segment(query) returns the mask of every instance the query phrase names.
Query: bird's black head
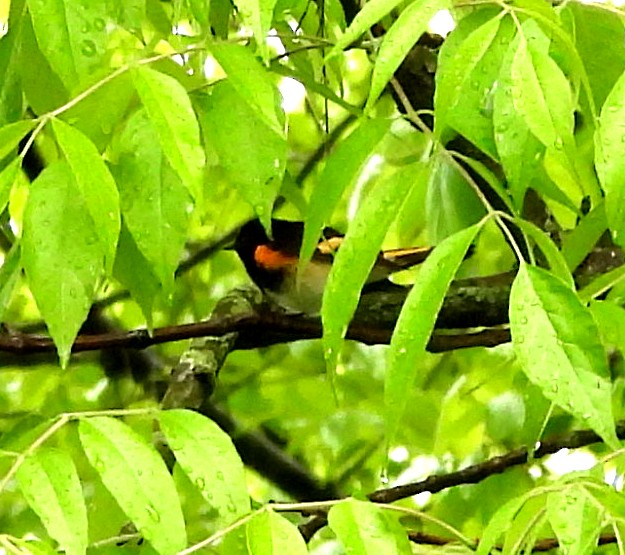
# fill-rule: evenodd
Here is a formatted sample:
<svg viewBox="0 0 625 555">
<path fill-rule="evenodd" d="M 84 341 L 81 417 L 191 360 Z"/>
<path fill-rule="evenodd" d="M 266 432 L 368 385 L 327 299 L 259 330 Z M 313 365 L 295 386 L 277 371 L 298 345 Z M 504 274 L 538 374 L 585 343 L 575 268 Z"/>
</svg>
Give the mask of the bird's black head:
<svg viewBox="0 0 625 555">
<path fill-rule="evenodd" d="M 285 271 L 286 266 L 295 267 L 303 235 L 303 223 L 276 219 L 272 219 L 272 238 L 270 239 L 260 221 L 256 219 L 248 222 L 242 226 L 233 246 L 243 263 L 249 276 L 261 287 L 271 286 L 269 282 Z M 284 266 L 279 265 L 283 262 Z"/>
<path fill-rule="evenodd" d="M 303 237 L 303 231 L 304 227 L 302 222 L 291 221 L 276 219 L 272 219 L 272 239 L 269 238 L 260 220 L 255 219 L 248 222 L 242 226 L 234 244 L 234 249 L 238 252 L 240 256 L 245 255 L 251 256 L 259 245 L 267 245 L 280 250 L 290 255 L 298 255 Z"/>
<path fill-rule="evenodd" d="M 269 239 L 262 224 L 257 218 L 244 224 L 240 229 L 232 248 L 235 250 L 244 263 L 246 259 L 253 260 L 254 256 L 254 252 L 258 245 L 268 243 Z"/>
</svg>

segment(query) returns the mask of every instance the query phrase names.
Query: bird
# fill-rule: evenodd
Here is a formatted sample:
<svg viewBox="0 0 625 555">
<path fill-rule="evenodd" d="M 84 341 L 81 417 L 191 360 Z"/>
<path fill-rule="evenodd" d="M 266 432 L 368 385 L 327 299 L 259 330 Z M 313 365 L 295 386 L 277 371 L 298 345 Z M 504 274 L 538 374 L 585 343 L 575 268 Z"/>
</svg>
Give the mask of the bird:
<svg viewBox="0 0 625 555">
<path fill-rule="evenodd" d="M 289 312 L 313 316 L 320 313 L 324 289 L 336 251 L 340 248 L 344 236 L 330 226 L 325 228 L 309 263 L 305 266 L 301 275 L 297 275 L 300 248 L 303 240 L 304 222 L 275 219 L 271 221 L 272 227 L 272 238 L 268 236 L 261 222 L 257 219 L 250 220 L 242 226 L 232 247 L 237 253 L 251 279 L 270 300 Z M 383 282 L 390 274 L 424 262 L 434 247 L 416 247 L 381 251 L 367 280 L 366 285 Z"/>
</svg>

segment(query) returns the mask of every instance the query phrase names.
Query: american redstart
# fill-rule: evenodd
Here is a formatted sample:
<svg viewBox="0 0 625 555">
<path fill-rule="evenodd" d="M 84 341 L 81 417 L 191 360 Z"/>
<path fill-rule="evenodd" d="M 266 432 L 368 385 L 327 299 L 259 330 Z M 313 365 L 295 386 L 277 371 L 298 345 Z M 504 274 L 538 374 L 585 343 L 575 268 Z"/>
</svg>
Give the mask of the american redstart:
<svg viewBox="0 0 625 555">
<path fill-rule="evenodd" d="M 336 250 L 340 247 L 343 237 L 339 232 L 331 228 L 325 228 L 311 260 L 305 267 L 301 276 L 297 277 L 298 259 L 305 225 L 301 222 L 272 219 L 272 240 L 268 236 L 259 220 L 253 220 L 243 225 L 234 244 L 234 248 L 242 261 L 249 276 L 266 295 L 279 305 L 289 310 L 311 315 L 319 313 L 325 285 Z M 381 251 L 369 276 L 367 284 L 376 283 L 386 279 L 390 274 L 410 267 L 423 262 L 433 249 L 430 247 L 409 248 Z"/>
</svg>

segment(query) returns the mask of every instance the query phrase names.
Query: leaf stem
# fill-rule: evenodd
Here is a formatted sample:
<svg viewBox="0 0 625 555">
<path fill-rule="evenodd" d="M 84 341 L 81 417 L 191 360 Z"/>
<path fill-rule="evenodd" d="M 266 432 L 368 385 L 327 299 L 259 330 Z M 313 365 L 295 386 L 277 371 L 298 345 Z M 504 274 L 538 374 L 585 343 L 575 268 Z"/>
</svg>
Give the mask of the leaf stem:
<svg viewBox="0 0 625 555">
<path fill-rule="evenodd" d="M 233 523 L 225 528 L 224 528 L 207 538 L 183 550 L 179 551 L 176 555 L 188 555 L 196 552 L 206 547 L 220 539 L 232 531 L 240 527 L 248 522 L 257 515 L 267 510 L 266 506 L 259 509 L 237 520 Z"/>
<path fill-rule="evenodd" d="M 524 257 L 510 230 L 504 223 L 499 212 L 495 210 L 473 178 L 468 172 L 440 142 L 435 136 L 433 132 L 422 120 L 412 106 L 403 88 L 397 79 L 394 76 L 391 80 L 391 85 L 398 96 L 406 112 L 406 117 L 433 142 L 439 145 L 441 153 L 454 168 L 458 171 L 471 187 L 489 214 L 493 216 L 507 238 L 515 253 L 519 261 L 523 261 Z"/>
<path fill-rule="evenodd" d="M 156 409 L 114 409 L 99 411 L 71 412 L 59 414 L 53 421 L 52 425 L 39 435 L 31 444 L 28 448 L 17 456 L 15 461 L 6 474 L 0 481 L 0 492 L 4 491 L 5 487 L 14 476 L 27 457 L 31 455 L 59 430 L 69 422 L 76 419 L 84 417 L 103 416 L 116 416 L 143 415 L 156 412 Z"/>
</svg>

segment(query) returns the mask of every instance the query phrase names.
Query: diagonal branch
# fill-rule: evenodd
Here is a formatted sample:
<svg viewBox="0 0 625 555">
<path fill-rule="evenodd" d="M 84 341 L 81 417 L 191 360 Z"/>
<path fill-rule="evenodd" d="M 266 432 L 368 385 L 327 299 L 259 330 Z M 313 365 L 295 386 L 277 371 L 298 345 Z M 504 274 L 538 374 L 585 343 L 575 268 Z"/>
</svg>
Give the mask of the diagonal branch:
<svg viewBox="0 0 625 555">
<path fill-rule="evenodd" d="M 423 480 L 403 485 L 378 490 L 369 494 L 368 498 L 374 502 L 387 504 L 425 492 L 436 493 L 459 485 L 474 484 L 478 483 L 493 475 L 502 473 L 508 469 L 526 463 L 529 457 L 529 451 L 525 446 L 457 471 L 430 476 Z M 578 430 L 562 436 L 553 437 L 541 442 L 533 453 L 533 459 L 539 459 L 565 448 L 572 449 L 579 448 L 604 441 L 593 430 Z M 316 532 L 327 525 L 327 519 L 325 514 L 319 514 L 300 526 L 300 531 L 308 542 Z M 616 427 L 616 431 L 618 439 L 625 439 L 625 421 L 620 421 Z"/>
<path fill-rule="evenodd" d="M 440 546 L 444 546 L 452 544 L 457 544 L 457 540 L 438 536 L 421 532 L 411 531 L 408 535 L 409 540 L 416 544 L 423 545 Z M 559 541 L 555 538 L 544 538 L 535 542 L 530 551 L 534 553 L 548 552 L 560 547 Z M 617 543 L 617 538 L 615 534 L 604 534 L 598 537 L 597 544 L 598 546 Z M 500 551 L 503 551 L 503 546 L 499 546 L 495 548 Z"/>
</svg>

